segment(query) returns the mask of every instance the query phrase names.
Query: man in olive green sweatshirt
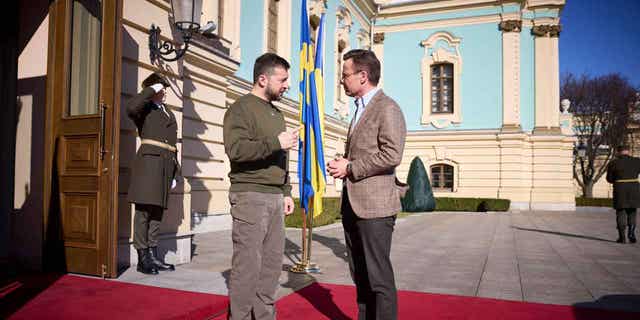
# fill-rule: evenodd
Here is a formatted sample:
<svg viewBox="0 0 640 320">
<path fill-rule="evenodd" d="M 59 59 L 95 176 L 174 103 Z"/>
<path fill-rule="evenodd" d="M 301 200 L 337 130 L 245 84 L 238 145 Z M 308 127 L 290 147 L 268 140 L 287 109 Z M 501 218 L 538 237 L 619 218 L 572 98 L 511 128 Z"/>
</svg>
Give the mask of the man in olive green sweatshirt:
<svg viewBox="0 0 640 320">
<path fill-rule="evenodd" d="M 225 114 L 224 121 L 224 139 L 225 151 L 230 160 L 230 181 L 229 200 L 231 205 L 233 254 L 231 272 L 229 282 L 229 319 L 275 319 L 275 299 L 284 251 L 284 215 L 292 214 L 294 206 L 288 172 L 288 151 L 298 143 L 298 129 L 286 130 L 283 113 L 271 103 L 279 100 L 288 88 L 289 62 L 275 54 L 268 53 L 259 57 L 255 62 L 253 76 L 253 87 L 250 93 L 240 98 L 231 105 Z"/>
</svg>

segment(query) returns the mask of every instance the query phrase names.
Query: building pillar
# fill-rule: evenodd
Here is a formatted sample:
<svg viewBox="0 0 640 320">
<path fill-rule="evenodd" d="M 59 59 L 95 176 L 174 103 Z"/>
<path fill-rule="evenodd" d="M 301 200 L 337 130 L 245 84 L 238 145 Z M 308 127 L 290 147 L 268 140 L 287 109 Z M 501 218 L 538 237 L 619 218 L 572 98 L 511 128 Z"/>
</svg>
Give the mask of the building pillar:
<svg viewBox="0 0 640 320">
<path fill-rule="evenodd" d="M 378 86 L 378 87 L 382 88 L 383 87 L 384 63 L 383 64 L 384 56 L 384 42 L 385 34 L 380 32 L 376 33 L 374 33 L 373 39 L 373 43 L 371 47 L 371 49 L 375 54 L 381 64 L 381 68 L 380 73 L 381 71 L 380 80 Z"/>
<path fill-rule="evenodd" d="M 535 119 L 534 134 L 560 134 L 559 117 L 559 64 L 558 37 L 561 29 L 559 25 L 537 25 L 532 28 L 532 32 L 535 37 L 534 43 L 535 51 Z"/>
<path fill-rule="evenodd" d="M 499 23 L 499 28 L 502 32 L 502 61 L 503 77 L 502 81 L 503 85 L 503 115 L 502 132 L 517 132 L 521 131 L 520 120 L 520 34 L 522 27 L 522 20 L 506 20 Z"/>
</svg>

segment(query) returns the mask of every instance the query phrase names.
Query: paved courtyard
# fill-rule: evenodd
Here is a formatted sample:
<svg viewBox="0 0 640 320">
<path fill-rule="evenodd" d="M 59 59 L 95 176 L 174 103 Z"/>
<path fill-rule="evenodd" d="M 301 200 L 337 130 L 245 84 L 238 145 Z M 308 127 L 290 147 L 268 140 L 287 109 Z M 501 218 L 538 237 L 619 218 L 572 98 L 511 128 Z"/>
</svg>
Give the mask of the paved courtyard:
<svg viewBox="0 0 640 320">
<path fill-rule="evenodd" d="M 392 257 L 398 289 L 425 292 L 484 297 L 521 301 L 606 308 L 640 312 L 640 244 L 616 244 L 615 215 L 613 211 L 592 212 L 580 211 L 574 212 L 451 213 L 414 214 L 397 220 L 393 238 Z M 197 234 L 194 239 L 194 254 L 192 263 L 178 266 L 176 272 L 150 276 L 143 275 L 130 268 L 117 280 L 142 284 L 226 295 L 231 257 L 230 230 Z M 343 231 L 340 223 L 314 229 L 312 259 L 321 267 L 321 274 L 301 275 L 283 271 L 280 280 L 279 296 L 286 295 L 315 281 L 337 284 L 352 284 L 348 270 Z M 283 269 L 298 261 L 301 254 L 299 229 L 288 229 Z"/>
</svg>

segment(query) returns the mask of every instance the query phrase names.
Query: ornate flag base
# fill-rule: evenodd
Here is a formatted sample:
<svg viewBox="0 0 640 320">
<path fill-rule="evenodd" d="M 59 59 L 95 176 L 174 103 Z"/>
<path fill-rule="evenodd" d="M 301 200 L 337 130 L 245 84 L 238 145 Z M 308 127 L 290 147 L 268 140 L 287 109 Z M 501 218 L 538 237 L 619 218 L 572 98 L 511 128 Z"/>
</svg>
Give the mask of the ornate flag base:
<svg viewBox="0 0 640 320">
<path fill-rule="evenodd" d="M 289 268 L 289 271 L 295 273 L 320 273 L 321 271 L 319 267 L 314 263 L 304 263 L 300 262 Z"/>
</svg>

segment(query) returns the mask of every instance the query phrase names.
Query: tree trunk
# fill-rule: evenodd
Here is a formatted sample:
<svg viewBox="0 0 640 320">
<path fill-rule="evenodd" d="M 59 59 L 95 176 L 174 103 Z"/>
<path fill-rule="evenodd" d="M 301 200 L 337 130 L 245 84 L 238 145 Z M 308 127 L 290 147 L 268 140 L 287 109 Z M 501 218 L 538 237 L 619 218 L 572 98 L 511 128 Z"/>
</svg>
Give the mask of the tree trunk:
<svg viewBox="0 0 640 320">
<path fill-rule="evenodd" d="M 593 198 L 593 188 L 594 184 L 593 181 L 586 181 L 583 185 L 582 192 L 583 190 L 583 197 L 586 198 Z"/>
</svg>

